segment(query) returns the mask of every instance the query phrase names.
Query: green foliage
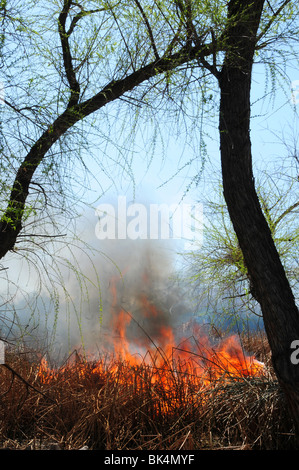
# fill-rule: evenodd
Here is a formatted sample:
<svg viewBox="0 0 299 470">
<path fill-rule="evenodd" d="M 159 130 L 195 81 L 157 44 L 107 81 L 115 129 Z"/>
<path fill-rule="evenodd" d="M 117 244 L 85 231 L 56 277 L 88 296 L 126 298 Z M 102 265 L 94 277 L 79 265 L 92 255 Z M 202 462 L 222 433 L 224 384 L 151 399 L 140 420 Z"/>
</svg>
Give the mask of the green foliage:
<svg viewBox="0 0 299 470">
<path fill-rule="evenodd" d="M 250 282 L 242 253 L 229 216 L 223 195 L 222 186 L 218 181 L 218 189 L 213 195 L 213 199 L 206 200 L 204 208 L 205 218 L 204 242 L 201 248 L 190 251 L 185 257 L 186 270 L 185 274 L 193 286 L 199 307 L 209 298 L 210 304 L 208 310 L 213 315 L 222 315 L 225 319 L 229 316 L 239 319 L 247 319 L 252 313 L 259 315 L 259 307 L 252 294 Z M 257 189 L 262 210 L 271 230 L 272 236 L 285 269 L 286 273 L 295 295 L 299 298 L 298 286 L 299 268 L 298 256 L 299 248 L 299 227 L 298 218 L 299 204 L 297 187 L 298 183 L 296 176 L 290 173 L 286 175 L 283 166 L 272 175 L 265 171 L 259 171 L 257 179 Z"/>
<path fill-rule="evenodd" d="M 3 109 L 0 187 L 3 191 L 0 206 L 3 221 L 16 228 L 16 221 L 22 219 L 23 226 L 18 245 L 28 251 L 27 239 L 35 249 L 41 221 L 46 220 L 52 224 L 51 236 L 58 235 L 71 218 L 75 218 L 77 204 L 85 199 L 86 189 L 91 187 L 96 194 L 103 194 L 111 185 L 132 184 L 134 193 L 134 173 L 141 158 L 150 166 L 159 143 L 164 152 L 159 158 L 167 156 L 168 135 L 184 141 L 186 151 L 179 163 L 174 161 L 172 176 L 189 167 L 196 167 L 190 180 L 186 185 L 186 192 L 199 182 L 207 156 L 205 140 L 208 128 L 218 111 L 216 77 L 221 68 L 230 29 L 238 18 L 227 19 L 227 7 L 230 2 L 219 0 L 190 1 L 116 0 L 84 0 L 77 2 L 50 0 L 21 2 L 12 0 L 8 5 L 2 0 L 0 5 L 2 30 L 1 41 L 1 70 L 6 86 L 6 105 Z M 274 93 L 278 78 L 285 85 L 283 69 L 290 57 L 298 57 L 291 45 L 296 45 L 298 4 L 288 1 L 265 2 L 257 45 L 256 61 L 266 63 L 271 89 Z M 217 245 L 222 253 L 206 260 L 206 275 L 222 276 L 224 282 L 234 284 L 246 278 L 246 269 L 221 201 L 220 207 L 221 221 L 226 232 L 221 239 L 218 224 L 209 228 L 211 246 Z M 34 171 L 28 189 L 24 188 L 26 203 L 22 208 L 9 198 L 19 169 L 32 149 L 36 150 L 33 160 Z M 276 216 L 272 225 L 273 233 L 285 259 L 289 259 L 287 238 Z M 107 106 L 97 108 L 96 104 L 109 95 L 111 99 Z M 115 85 L 126 81 L 131 83 L 125 90 L 116 90 Z M 91 102 L 95 104 L 93 112 L 85 116 L 84 110 Z M 60 128 L 54 125 L 62 116 L 67 117 Z M 143 81 L 133 81 L 143 72 Z M 49 137 L 40 144 L 40 135 Z M 297 234 L 291 234 L 292 240 L 297 240 Z M 140 136 L 143 140 L 141 146 L 137 141 Z M 57 220 L 62 221 L 59 231 Z M 25 238 L 28 233 L 35 236 Z M 64 24 L 62 12 L 66 15 Z"/>
</svg>

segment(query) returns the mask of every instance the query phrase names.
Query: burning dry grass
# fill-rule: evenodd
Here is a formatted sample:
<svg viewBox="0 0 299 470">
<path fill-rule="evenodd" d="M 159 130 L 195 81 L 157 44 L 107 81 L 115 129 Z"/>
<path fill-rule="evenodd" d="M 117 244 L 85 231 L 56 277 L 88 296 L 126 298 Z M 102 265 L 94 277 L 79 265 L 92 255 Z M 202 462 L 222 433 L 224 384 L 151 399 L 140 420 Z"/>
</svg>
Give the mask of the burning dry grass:
<svg viewBox="0 0 299 470">
<path fill-rule="evenodd" d="M 160 360 L 153 356 L 149 360 L 134 364 L 108 356 L 94 362 L 84 360 L 77 355 L 63 367 L 53 370 L 37 361 L 30 360 L 23 355 L 12 354 L 7 360 L 8 364 L 20 377 L 3 365 L 0 370 L 1 392 L 0 408 L 1 424 L 0 434 L 3 447 L 21 448 L 40 448 L 45 441 L 57 443 L 63 449 L 78 449 L 87 444 L 89 449 L 122 450 L 155 450 L 238 449 L 281 449 L 296 448 L 291 423 L 287 413 L 283 396 L 271 372 L 257 376 L 233 377 L 224 370 L 219 374 L 210 375 L 209 385 L 202 377 L 196 377 L 179 362 L 164 358 L 163 368 Z M 259 349 L 259 360 L 268 361 L 266 339 L 251 338 L 246 339 L 253 352 L 255 344 Z M 161 351 L 156 353 L 161 359 Z"/>
</svg>

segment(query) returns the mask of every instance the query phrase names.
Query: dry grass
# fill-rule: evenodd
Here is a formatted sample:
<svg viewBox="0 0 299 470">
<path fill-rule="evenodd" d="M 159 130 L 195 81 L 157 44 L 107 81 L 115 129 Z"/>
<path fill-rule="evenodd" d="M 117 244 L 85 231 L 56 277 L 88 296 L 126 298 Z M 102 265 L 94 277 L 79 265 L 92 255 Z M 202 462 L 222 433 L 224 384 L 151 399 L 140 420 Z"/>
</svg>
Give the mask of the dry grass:
<svg viewBox="0 0 299 470">
<path fill-rule="evenodd" d="M 68 367 L 58 370 L 48 383 L 44 383 L 39 373 L 39 363 L 23 355 L 11 354 L 6 361 L 24 380 L 2 365 L 0 369 L 1 394 L 0 399 L 0 415 L 1 419 L 0 438 L 3 447 L 23 449 L 28 448 L 38 449 L 46 442 L 58 443 L 61 449 L 78 449 L 87 444 L 89 449 L 122 450 L 173 450 L 222 449 L 296 449 L 291 421 L 287 413 L 284 398 L 270 369 L 265 376 L 230 380 L 224 374 L 223 378 L 211 383 L 209 388 L 200 387 L 193 377 L 176 371 L 171 363 L 167 364 L 167 375 L 164 369 L 159 372 L 155 367 L 155 361 L 150 365 L 131 366 L 123 362 L 104 358 L 99 369 L 99 363 L 77 361 Z M 256 352 L 258 358 L 268 364 L 269 358 L 267 342 L 263 336 L 242 338 L 250 352 Z"/>
</svg>

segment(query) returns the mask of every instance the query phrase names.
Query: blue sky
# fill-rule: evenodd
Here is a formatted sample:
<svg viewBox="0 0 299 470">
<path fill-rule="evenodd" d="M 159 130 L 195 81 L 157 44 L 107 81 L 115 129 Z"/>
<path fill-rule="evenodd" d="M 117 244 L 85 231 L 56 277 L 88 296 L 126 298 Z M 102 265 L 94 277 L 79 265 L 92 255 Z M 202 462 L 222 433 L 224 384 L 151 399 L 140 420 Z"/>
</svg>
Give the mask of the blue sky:
<svg viewBox="0 0 299 470">
<path fill-rule="evenodd" d="M 299 79 L 299 71 L 295 66 L 289 67 L 288 72 L 289 79 L 283 86 L 279 83 L 274 95 L 265 96 L 265 70 L 263 65 L 257 65 L 254 70 L 251 96 L 253 105 L 252 109 L 251 132 L 254 162 L 258 163 L 274 161 L 278 156 L 282 157 L 283 141 L 284 137 L 292 138 L 292 133 L 296 134 L 298 119 L 297 115 L 299 104 L 294 107 L 291 103 L 291 83 Z M 156 148 L 149 168 L 147 168 L 147 157 L 141 150 L 139 155 L 134 159 L 132 169 L 136 183 L 136 200 L 144 200 L 147 196 L 155 201 L 168 202 L 179 202 L 185 193 L 186 188 L 201 166 L 200 158 L 192 165 L 188 165 L 176 175 L 177 169 L 185 164 L 194 157 L 194 150 L 197 144 L 186 146 L 183 139 L 165 138 L 166 149 L 159 148 L 159 142 Z M 206 139 L 208 157 L 220 171 L 220 157 L 218 139 L 218 114 L 211 121 L 211 125 L 207 130 L 213 139 Z M 126 194 L 133 199 L 133 186 L 129 178 L 120 179 L 115 178 L 117 186 L 112 187 L 104 196 L 102 200 L 108 200 L 118 195 Z M 196 187 L 187 197 L 187 201 L 199 199 Z M 91 192 L 89 200 L 93 200 L 97 194 Z M 106 188 L 112 185 L 107 177 Z M 165 158 L 162 162 L 161 154 L 165 154 Z M 103 174 L 98 172 L 99 178 L 103 178 Z M 141 149 L 143 144 L 139 136 Z M 138 135 L 136 142 L 138 146 Z M 170 181 L 165 183 L 170 177 Z"/>
<path fill-rule="evenodd" d="M 194 139 L 194 146 L 185 144 L 184 139 L 166 138 L 166 149 L 156 147 L 151 164 L 147 168 L 147 155 L 141 151 L 133 161 L 132 168 L 136 185 L 133 189 L 131 178 L 121 178 L 121 172 L 115 176 L 115 185 L 111 186 L 111 180 L 107 176 L 106 183 L 107 192 L 99 198 L 98 203 L 112 203 L 117 204 L 117 197 L 125 195 L 128 202 L 177 204 L 182 203 L 188 203 L 193 204 L 203 202 L 206 197 L 213 197 L 213 193 L 215 181 L 208 178 L 213 168 L 221 179 L 218 125 L 218 114 L 211 120 L 210 126 L 205 129 L 211 137 L 206 140 L 208 159 L 206 163 L 206 169 L 198 186 L 192 184 L 189 192 L 185 192 L 192 179 L 200 170 L 201 164 L 200 157 L 189 165 L 185 164 L 194 158 L 194 151 L 198 142 L 196 135 Z M 292 139 L 296 137 L 296 133 L 298 126 L 298 119 L 297 115 L 299 104 L 291 104 L 291 83 L 299 79 L 299 71 L 294 67 L 289 67 L 288 73 L 289 77 L 283 89 L 279 83 L 274 95 L 265 96 L 265 70 L 263 66 L 256 66 L 254 70 L 252 88 L 252 109 L 251 134 L 254 166 L 255 170 L 267 168 L 274 172 L 275 166 L 282 162 L 287 154 L 284 139 L 289 146 L 293 144 Z M 93 201 L 100 195 L 93 186 L 93 191 L 87 195 L 88 200 Z M 102 182 L 104 178 L 103 174 L 98 168 L 95 173 Z M 137 136 L 136 145 L 142 147 L 142 138 Z M 179 166 L 183 167 L 182 171 L 176 173 Z M 165 158 L 160 158 L 163 153 Z"/>
<path fill-rule="evenodd" d="M 100 171 L 98 167 L 94 167 L 94 178 L 104 182 L 103 187 L 108 190 L 100 199 L 101 193 L 97 185 L 92 185 L 91 190 L 86 192 L 86 200 L 91 203 L 98 199 L 98 203 L 116 201 L 117 196 L 126 195 L 129 202 L 135 195 L 135 201 L 147 204 L 148 202 L 173 204 L 181 202 L 186 203 L 195 203 L 204 201 L 206 195 L 213 199 L 214 181 L 208 180 L 211 169 L 209 162 L 207 164 L 207 171 L 203 173 L 203 179 L 198 186 L 192 186 L 190 191 L 185 195 L 186 188 L 201 167 L 200 159 L 194 161 L 192 165 L 183 166 L 188 162 L 193 159 L 197 141 L 195 135 L 194 146 L 185 144 L 184 139 L 166 138 L 166 151 L 160 147 L 156 147 L 151 164 L 147 167 L 148 156 L 142 152 L 143 139 L 136 143 L 140 148 L 140 155 L 135 158 L 132 165 L 132 169 L 136 182 L 136 193 L 134 193 L 132 182 L 128 177 L 121 180 L 121 170 L 114 176 L 115 186 L 111 186 L 111 180 Z M 279 84 L 274 101 L 268 98 L 263 99 L 265 87 L 265 74 L 262 66 L 255 69 L 252 88 L 252 100 L 255 104 L 252 109 L 251 132 L 254 164 L 259 168 L 278 161 L 286 156 L 286 150 L 283 144 L 284 135 L 291 140 L 287 143 L 292 144 L 291 139 L 295 137 L 298 126 L 298 103 L 293 110 L 291 104 L 291 82 L 299 79 L 299 70 L 295 67 L 290 67 L 288 71 L 290 79 L 283 90 Z M 217 126 L 218 117 L 216 116 L 208 130 L 211 135 L 211 140 L 207 140 L 207 151 L 210 161 L 220 174 L 220 158 Z M 87 212 L 88 226 L 83 219 L 82 225 L 78 224 L 78 229 L 84 233 L 88 239 L 98 246 L 94 231 L 97 221 L 94 211 L 91 209 Z M 178 166 L 185 167 L 182 171 L 176 174 Z M 165 158 L 162 162 L 161 155 L 164 153 Z M 30 281 L 28 277 L 28 284 L 30 287 Z M 170 181 L 166 183 L 170 177 Z"/>
</svg>

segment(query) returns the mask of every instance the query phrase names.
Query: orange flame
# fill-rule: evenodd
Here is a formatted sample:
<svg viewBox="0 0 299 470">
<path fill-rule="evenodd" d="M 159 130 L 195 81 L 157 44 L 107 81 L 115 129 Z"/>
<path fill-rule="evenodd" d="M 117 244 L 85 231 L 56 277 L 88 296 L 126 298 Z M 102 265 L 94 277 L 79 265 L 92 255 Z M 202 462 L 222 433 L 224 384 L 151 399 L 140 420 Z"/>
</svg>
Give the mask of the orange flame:
<svg viewBox="0 0 299 470">
<path fill-rule="evenodd" d="M 147 335 L 146 330 L 138 338 L 134 338 L 134 346 L 140 351 L 145 351 L 144 355 L 132 353 L 132 345 L 127 336 L 127 331 L 134 319 L 131 313 L 121 308 L 117 312 L 117 292 L 114 282 L 111 286 L 113 297 L 111 313 L 112 319 L 111 325 L 114 335 L 111 339 L 113 352 L 118 360 L 112 360 L 109 366 L 101 360 L 80 362 L 75 371 L 83 378 L 89 371 L 93 377 L 103 377 L 108 374 L 112 375 L 117 373 L 120 367 L 127 367 L 127 370 L 147 367 L 150 372 L 150 382 L 157 387 L 162 387 L 165 392 L 169 392 L 172 388 L 172 383 L 179 375 L 181 381 L 185 383 L 186 391 L 191 386 L 199 389 L 207 387 L 221 379 L 225 380 L 264 375 L 265 369 L 264 364 L 256 360 L 254 356 L 246 355 L 243 350 L 237 336 L 233 335 L 213 346 L 207 336 L 203 334 L 198 324 L 192 337 L 182 339 L 179 344 L 175 344 L 175 334 L 170 326 L 159 324 L 159 311 L 143 293 L 140 297 L 140 307 L 143 312 L 143 318 L 148 318 L 153 322 L 157 322 L 154 339 Z M 58 372 L 50 368 L 44 358 L 39 366 L 38 377 L 41 383 L 51 383 L 57 376 Z M 74 367 L 69 364 L 59 369 L 59 373 L 74 373 Z M 127 373 L 125 380 L 130 380 Z"/>
</svg>

